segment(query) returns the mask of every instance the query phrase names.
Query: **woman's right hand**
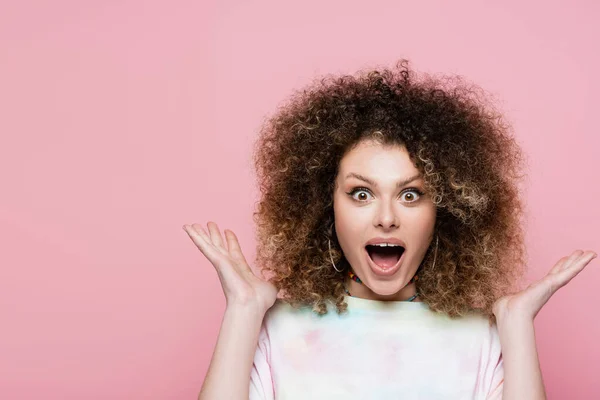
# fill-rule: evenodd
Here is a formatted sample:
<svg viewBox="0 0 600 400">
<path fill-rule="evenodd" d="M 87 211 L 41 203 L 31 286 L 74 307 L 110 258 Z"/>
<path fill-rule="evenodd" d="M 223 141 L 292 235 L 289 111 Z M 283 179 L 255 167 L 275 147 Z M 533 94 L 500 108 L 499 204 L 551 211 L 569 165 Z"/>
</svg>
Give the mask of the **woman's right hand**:
<svg viewBox="0 0 600 400">
<path fill-rule="evenodd" d="M 278 291 L 275 285 L 256 276 L 248 264 L 243 254 L 236 236 L 231 230 L 225 229 L 224 231 L 226 242 L 223 240 L 217 224 L 209 221 L 207 225 L 209 234 L 198 224 L 184 225 L 183 228 L 207 259 L 212 263 L 216 270 L 224 292 L 228 306 L 256 307 L 257 311 L 264 313 L 275 304 Z"/>
</svg>

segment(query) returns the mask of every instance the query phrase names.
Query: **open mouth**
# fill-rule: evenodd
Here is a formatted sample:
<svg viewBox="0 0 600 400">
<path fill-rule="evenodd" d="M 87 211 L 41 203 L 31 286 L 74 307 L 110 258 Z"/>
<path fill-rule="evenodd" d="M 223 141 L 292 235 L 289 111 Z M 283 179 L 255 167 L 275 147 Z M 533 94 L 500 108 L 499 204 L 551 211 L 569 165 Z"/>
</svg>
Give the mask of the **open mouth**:
<svg viewBox="0 0 600 400">
<path fill-rule="evenodd" d="M 366 249 L 373 263 L 385 270 L 390 268 L 394 266 L 398 262 L 402 255 L 405 250 L 404 247 L 398 246 L 387 246 L 385 247 L 373 245 L 367 245 Z"/>
</svg>

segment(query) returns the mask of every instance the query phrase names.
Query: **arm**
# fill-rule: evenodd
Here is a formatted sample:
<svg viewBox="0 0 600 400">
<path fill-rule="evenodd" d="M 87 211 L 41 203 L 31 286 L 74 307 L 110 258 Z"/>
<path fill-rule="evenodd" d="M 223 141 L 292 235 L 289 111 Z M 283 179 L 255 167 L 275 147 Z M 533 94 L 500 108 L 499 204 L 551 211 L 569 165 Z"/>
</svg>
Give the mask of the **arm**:
<svg viewBox="0 0 600 400">
<path fill-rule="evenodd" d="M 509 317 L 504 319 L 497 319 L 497 323 L 502 351 L 504 370 L 503 400 L 515 399 L 547 399 L 541 373 L 536 346 L 533 320 Z"/>
<path fill-rule="evenodd" d="M 597 255 L 593 252 L 584 252 L 577 250 L 568 257 L 561 258 L 544 278 L 530 285 L 524 290 L 515 294 L 505 296 L 497 300 L 493 307 L 493 312 L 496 318 L 501 345 L 504 368 L 503 400 L 514 400 L 529 399 L 533 400 L 546 399 L 546 395 L 537 353 L 533 321 L 535 317 L 553 294 L 577 275 Z"/>
<path fill-rule="evenodd" d="M 248 264 L 243 254 L 236 235 L 230 230 L 225 230 L 226 241 L 224 241 L 216 223 L 208 222 L 209 234 L 199 224 L 185 225 L 183 227 L 195 244 L 215 267 L 223 288 L 227 304 L 214 352 L 202 387 L 198 396 L 198 400 L 245 400 L 249 399 L 252 366 L 262 322 L 267 312 L 276 301 L 278 290 L 272 283 L 256 276 Z"/>
<path fill-rule="evenodd" d="M 233 399 L 249 399 L 250 375 L 264 313 L 257 311 L 255 307 L 233 306 L 226 309 L 215 349 L 205 379 L 198 397 L 199 400 Z"/>
</svg>

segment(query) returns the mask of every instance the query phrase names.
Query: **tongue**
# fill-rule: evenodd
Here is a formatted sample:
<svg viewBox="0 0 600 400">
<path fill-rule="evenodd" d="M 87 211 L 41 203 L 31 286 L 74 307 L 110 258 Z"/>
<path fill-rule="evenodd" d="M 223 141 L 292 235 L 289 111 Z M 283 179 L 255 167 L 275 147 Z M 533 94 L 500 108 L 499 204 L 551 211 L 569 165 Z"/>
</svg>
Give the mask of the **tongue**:
<svg viewBox="0 0 600 400">
<path fill-rule="evenodd" d="M 373 251 L 369 253 L 374 263 L 383 268 L 389 268 L 396 264 L 400 258 L 401 254 L 396 251 L 392 253 L 388 252 L 378 251 Z"/>
</svg>

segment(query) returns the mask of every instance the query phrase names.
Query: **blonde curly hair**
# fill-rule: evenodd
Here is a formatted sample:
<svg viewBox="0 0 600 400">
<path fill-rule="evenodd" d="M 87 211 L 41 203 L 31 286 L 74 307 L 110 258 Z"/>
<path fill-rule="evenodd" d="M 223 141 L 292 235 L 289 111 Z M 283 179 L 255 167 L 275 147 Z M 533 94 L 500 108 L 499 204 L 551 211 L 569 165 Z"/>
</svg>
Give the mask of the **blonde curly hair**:
<svg viewBox="0 0 600 400">
<path fill-rule="evenodd" d="M 424 75 L 423 79 L 409 69 L 407 60 L 403 59 L 392 69 L 384 68 L 359 71 L 356 75 L 326 76 L 297 91 L 262 126 L 255 144 L 253 155 L 261 197 L 253 216 L 256 224 L 257 250 L 255 262 L 272 283 L 284 293 L 284 300 L 294 307 L 309 306 L 318 314 L 327 314 L 326 300 L 334 301 L 339 314 L 346 310 L 344 286 L 346 275 L 337 273 L 331 264 L 328 248 L 328 238 L 341 260 L 337 268 L 348 266 L 331 229 L 333 221 L 333 192 L 340 160 L 346 152 L 362 140 L 373 139 L 385 144 L 405 146 L 414 164 L 423 174 L 427 191 L 437 206 L 436 233 L 439 239 L 435 268 L 431 268 L 431 259 L 421 265 L 417 284 L 421 299 L 434 311 L 456 317 L 477 310 L 493 319 L 492 306 L 497 298 L 514 290 L 515 284 L 523 272 L 526 257 L 522 224 L 523 207 L 519 197 L 518 183 L 525 158 L 511 133 L 510 127 L 486 98 L 482 90 L 458 77 Z"/>
</svg>

